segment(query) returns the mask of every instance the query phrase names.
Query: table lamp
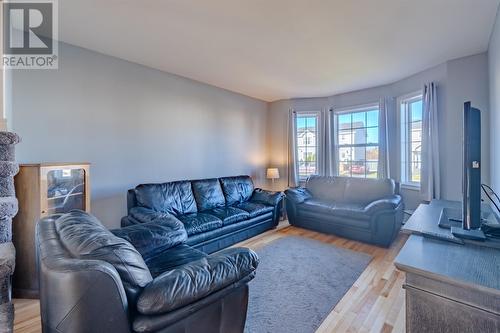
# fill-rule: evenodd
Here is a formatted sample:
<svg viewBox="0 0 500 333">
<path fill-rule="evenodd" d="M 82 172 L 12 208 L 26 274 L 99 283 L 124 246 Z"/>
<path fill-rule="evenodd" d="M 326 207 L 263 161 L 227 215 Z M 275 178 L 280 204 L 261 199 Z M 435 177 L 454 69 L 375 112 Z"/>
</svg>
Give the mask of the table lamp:
<svg viewBox="0 0 500 333">
<path fill-rule="evenodd" d="M 267 179 L 271 179 L 274 185 L 274 183 L 275 179 L 279 179 L 279 172 L 278 168 L 268 168 L 267 171 Z"/>
</svg>

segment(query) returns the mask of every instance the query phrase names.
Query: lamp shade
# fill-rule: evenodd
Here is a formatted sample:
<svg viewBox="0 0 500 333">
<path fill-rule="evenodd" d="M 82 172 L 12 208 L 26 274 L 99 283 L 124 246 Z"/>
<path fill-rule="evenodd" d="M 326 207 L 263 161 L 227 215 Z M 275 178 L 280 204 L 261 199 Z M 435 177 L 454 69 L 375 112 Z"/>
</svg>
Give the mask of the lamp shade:
<svg viewBox="0 0 500 333">
<path fill-rule="evenodd" d="M 279 179 L 279 172 L 278 168 L 268 168 L 267 171 L 267 178 L 270 179 Z"/>
</svg>

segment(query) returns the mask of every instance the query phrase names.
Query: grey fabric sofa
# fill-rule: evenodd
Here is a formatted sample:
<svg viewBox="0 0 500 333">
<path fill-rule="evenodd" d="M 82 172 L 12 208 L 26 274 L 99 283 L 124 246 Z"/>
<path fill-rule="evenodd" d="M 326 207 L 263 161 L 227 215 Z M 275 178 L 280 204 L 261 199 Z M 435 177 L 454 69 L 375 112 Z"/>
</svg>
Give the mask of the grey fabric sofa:
<svg viewBox="0 0 500 333">
<path fill-rule="evenodd" d="M 286 208 L 290 224 L 300 227 L 332 234 L 381 246 L 388 247 L 396 237 L 402 225 L 404 205 L 397 185 L 393 179 L 371 179 L 336 177 L 311 176 L 303 187 L 292 188 L 285 191 Z"/>
</svg>

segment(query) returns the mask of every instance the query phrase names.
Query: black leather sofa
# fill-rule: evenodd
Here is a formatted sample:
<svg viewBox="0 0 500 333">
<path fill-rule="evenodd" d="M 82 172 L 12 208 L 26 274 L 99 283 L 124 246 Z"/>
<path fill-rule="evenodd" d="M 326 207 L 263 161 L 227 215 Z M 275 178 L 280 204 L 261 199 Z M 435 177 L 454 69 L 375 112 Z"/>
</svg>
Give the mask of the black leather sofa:
<svg viewBox="0 0 500 333">
<path fill-rule="evenodd" d="M 396 237 L 401 227 L 403 220 L 403 211 L 404 207 L 402 199 L 398 192 L 397 184 L 391 179 L 371 179 L 336 177 L 310 176 L 304 187 L 293 188 L 285 191 L 285 204 L 289 221 L 293 225 L 326 233 L 334 234 L 344 237 L 381 246 L 388 247 Z"/>
<path fill-rule="evenodd" d="M 243 332 L 246 317 L 248 297 L 248 282 L 253 279 L 259 258 L 253 251 L 243 248 L 230 248 L 210 256 L 185 244 L 187 234 L 182 223 L 172 217 L 166 217 L 158 221 L 122 228 L 110 232 L 93 216 L 81 211 L 73 211 L 64 215 L 55 215 L 42 219 L 37 226 L 37 240 L 39 267 L 41 316 L 43 333 L 124 332 L 162 332 L 166 333 L 189 332 L 213 332 L 224 333 Z"/>
<path fill-rule="evenodd" d="M 165 218 L 175 218 L 183 223 L 188 235 L 187 244 L 206 253 L 211 253 L 252 237 L 265 231 L 276 227 L 279 221 L 281 205 L 283 194 L 279 192 L 271 192 L 260 189 L 255 189 L 252 180 L 249 176 L 230 177 L 185 181 L 179 181 L 157 184 L 142 184 L 128 191 L 127 200 L 128 215 L 122 218 L 121 225 L 125 226 L 160 221 Z"/>
</svg>

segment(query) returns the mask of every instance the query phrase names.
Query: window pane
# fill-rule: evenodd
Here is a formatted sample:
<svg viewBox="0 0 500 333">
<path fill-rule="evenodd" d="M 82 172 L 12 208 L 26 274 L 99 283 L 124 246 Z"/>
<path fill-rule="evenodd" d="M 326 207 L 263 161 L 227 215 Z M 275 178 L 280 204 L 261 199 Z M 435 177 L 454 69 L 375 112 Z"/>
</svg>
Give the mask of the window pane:
<svg viewBox="0 0 500 333">
<path fill-rule="evenodd" d="M 370 144 L 378 144 L 379 140 L 379 131 L 378 127 L 374 128 L 368 128 L 367 131 L 367 143 Z"/>
<path fill-rule="evenodd" d="M 410 121 L 421 121 L 422 119 L 422 100 L 420 100 L 410 103 L 410 117 L 411 117 Z"/>
<path fill-rule="evenodd" d="M 352 116 L 352 128 L 355 128 L 366 127 L 366 112 L 359 112 L 357 113 L 353 113 Z"/>
<path fill-rule="evenodd" d="M 377 178 L 378 176 L 378 163 L 376 162 L 368 162 L 366 163 L 367 171 L 367 177 L 370 178 Z"/>
<path fill-rule="evenodd" d="M 316 131 L 316 117 L 307 117 L 306 120 L 307 129 L 311 131 Z"/>
<path fill-rule="evenodd" d="M 338 115 L 338 124 L 339 130 L 346 129 L 350 129 L 351 127 L 351 114 L 342 114 Z"/>
<path fill-rule="evenodd" d="M 353 147 L 353 154 L 352 159 L 353 161 L 364 162 L 366 159 L 366 155 L 365 157 L 366 151 L 366 147 L 362 146 L 364 147 Z"/>
<path fill-rule="evenodd" d="M 350 175 L 350 162 L 340 162 L 339 165 L 338 171 L 340 176 L 344 176 L 349 177 Z"/>
<path fill-rule="evenodd" d="M 356 161 L 352 162 L 351 169 L 352 177 L 365 177 L 366 169 L 366 164 L 363 159 L 362 161 Z"/>
<path fill-rule="evenodd" d="M 341 147 L 343 148 L 339 148 L 339 152 L 338 161 L 351 161 L 352 159 L 352 148 L 350 147 Z"/>
<path fill-rule="evenodd" d="M 421 141 L 422 137 L 422 124 L 420 120 L 419 122 L 417 122 L 411 123 L 412 128 L 411 129 L 411 136 L 410 140 L 413 141 Z"/>
<path fill-rule="evenodd" d="M 306 178 L 317 171 L 317 140 L 318 118 L 317 116 L 309 115 L 298 115 L 297 120 L 296 138 L 297 142 L 297 159 L 299 172 L 299 176 L 302 180 Z"/>
<path fill-rule="evenodd" d="M 338 142 L 339 145 L 348 145 L 352 144 L 353 131 L 349 129 L 350 130 L 341 130 L 339 131 Z"/>
<path fill-rule="evenodd" d="M 379 114 L 378 110 L 374 110 L 372 111 L 368 111 L 367 114 L 367 127 L 374 127 L 378 126 L 379 122 Z"/>
<path fill-rule="evenodd" d="M 419 184 L 421 177 L 421 163 L 412 163 L 411 174 L 411 181 L 414 182 L 418 182 Z"/>
<path fill-rule="evenodd" d="M 356 177 L 377 177 L 377 169 L 379 154 L 378 142 L 379 130 L 379 112 L 378 108 L 375 108 L 366 110 L 347 113 L 337 115 L 338 132 L 337 135 L 337 144 L 340 146 L 337 148 L 338 172 L 339 176 Z M 374 164 L 367 165 L 367 160 Z"/>
<path fill-rule="evenodd" d="M 366 160 L 369 161 L 378 162 L 379 158 L 379 147 L 367 147 L 366 150 Z"/>
<path fill-rule="evenodd" d="M 365 128 L 359 128 L 351 130 L 353 131 L 352 137 L 353 143 L 354 144 L 366 144 L 367 134 L 367 129 Z"/>
<path fill-rule="evenodd" d="M 305 128 L 306 124 L 306 118 L 304 117 L 297 117 L 297 129 L 301 129 Z"/>
</svg>

